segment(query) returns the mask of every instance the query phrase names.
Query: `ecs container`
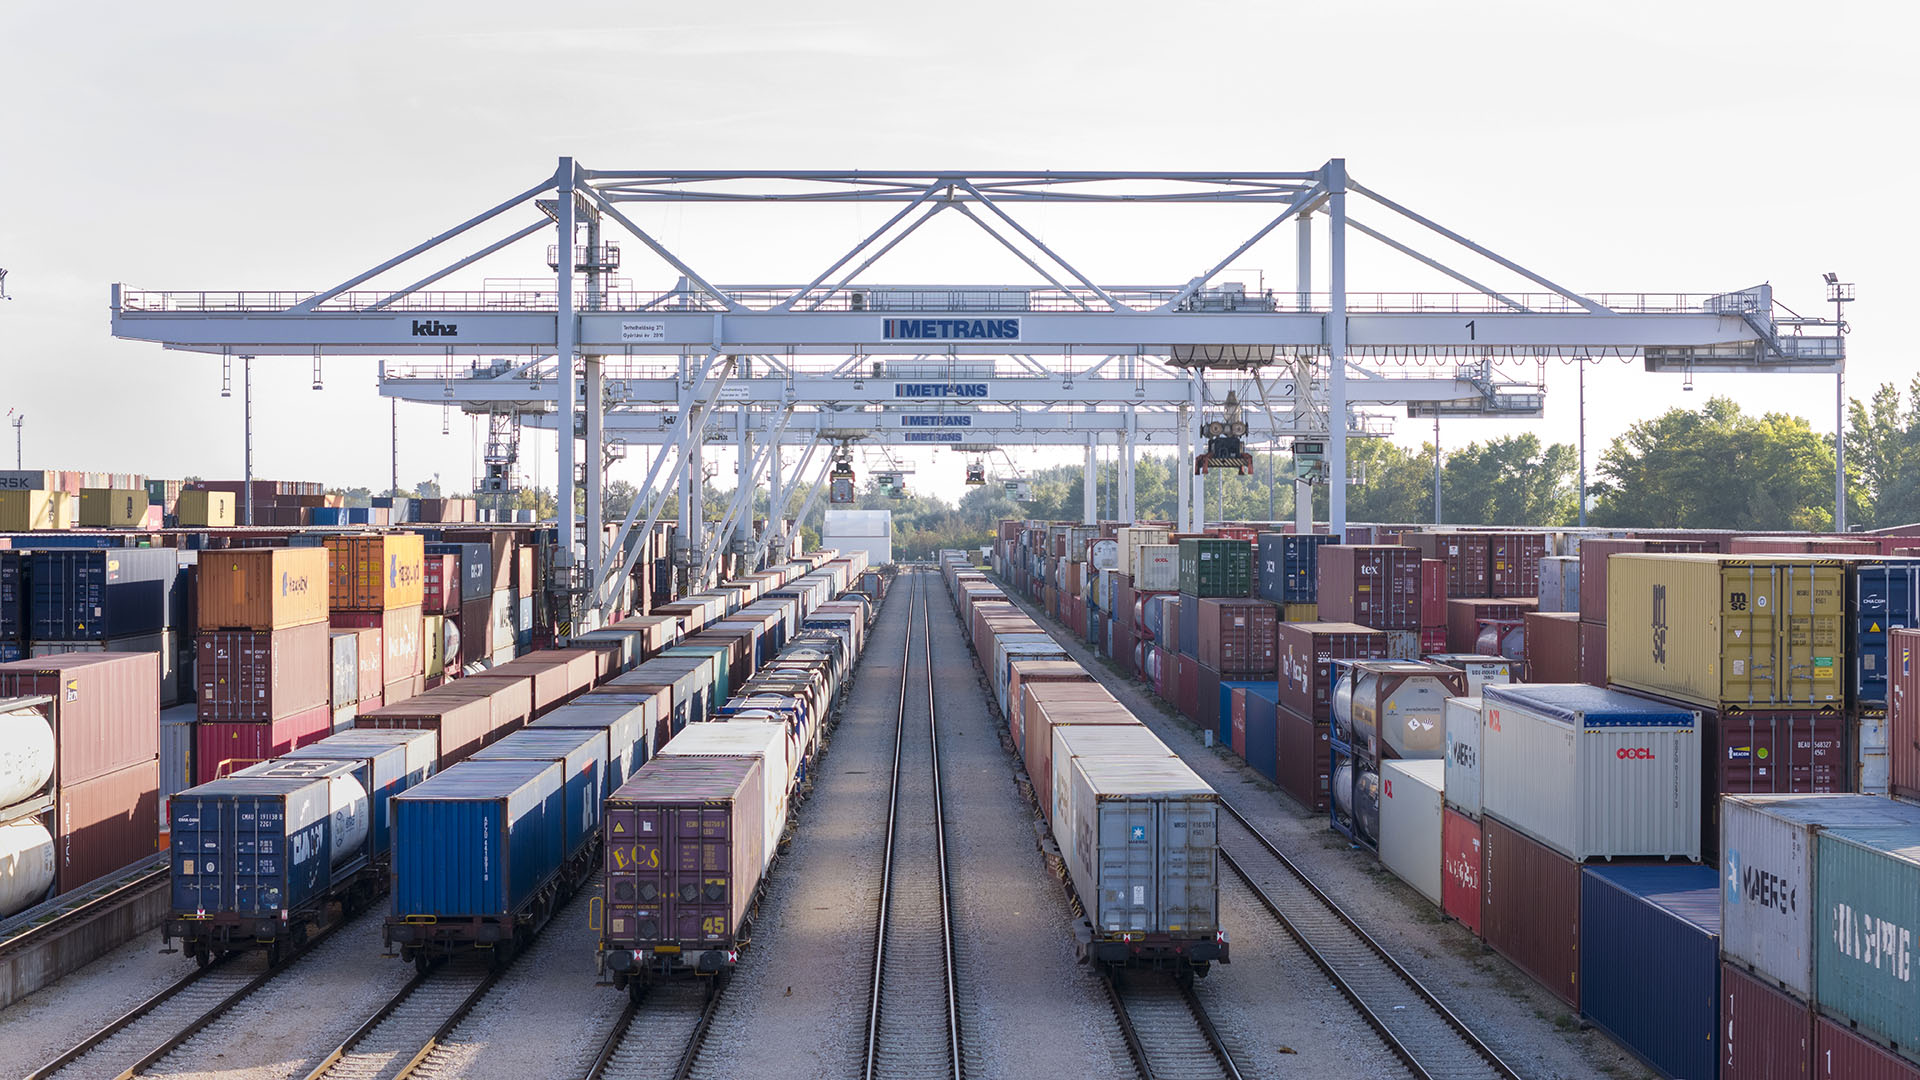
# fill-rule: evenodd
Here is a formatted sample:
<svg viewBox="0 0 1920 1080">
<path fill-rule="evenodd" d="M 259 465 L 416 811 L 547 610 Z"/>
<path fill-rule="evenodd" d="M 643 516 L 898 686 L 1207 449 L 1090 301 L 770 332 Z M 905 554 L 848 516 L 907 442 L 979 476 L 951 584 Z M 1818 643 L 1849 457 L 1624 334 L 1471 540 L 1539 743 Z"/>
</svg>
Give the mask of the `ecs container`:
<svg viewBox="0 0 1920 1080">
<path fill-rule="evenodd" d="M 234 629 L 272 631 L 328 620 L 329 555 L 325 548 L 240 548 L 203 553 L 196 571 L 198 624 L 201 630 Z"/>
<path fill-rule="evenodd" d="M 1578 863 L 1590 858 L 1675 857 L 1698 861 L 1700 854 L 1700 726 L 1698 713 L 1583 684 L 1524 684 L 1484 688 L 1481 734 L 1482 802 L 1485 815 L 1498 818 Z"/>
<path fill-rule="evenodd" d="M 390 937 L 410 921 L 501 920 L 523 913 L 564 862 L 565 840 L 563 767 L 552 761 L 469 761 L 449 769 L 392 799 L 394 831 L 392 904 L 387 930 Z"/>
<path fill-rule="evenodd" d="M 1437 906 L 1443 904 L 1443 796 L 1445 763 L 1437 760 L 1393 761 L 1382 763 L 1378 854 L 1382 864 Z"/>
<path fill-rule="evenodd" d="M 1074 888 L 1098 940 L 1125 934 L 1174 935 L 1212 939 L 1218 931 L 1216 793 L 1177 757 L 1160 758 L 1083 756 L 1066 765 L 1071 774 L 1066 826 L 1077 838 L 1068 867 Z"/>
<path fill-rule="evenodd" d="M 1580 1009 L 1583 1016 L 1667 1077 L 1712 1077 L 1717 1075 L 1719 1026 L 1719 876 L 1711 867 L 1637 865 L 1589 866 L 1582 871 L 1580 906 Z"/>
<path fill-rule="evenodd" d="M 1483 819 L 1482 933 L 1487 943 L 1576 1010 L 1579 1006 L 1581 866 L 1490 816 Z"/>
</svg>

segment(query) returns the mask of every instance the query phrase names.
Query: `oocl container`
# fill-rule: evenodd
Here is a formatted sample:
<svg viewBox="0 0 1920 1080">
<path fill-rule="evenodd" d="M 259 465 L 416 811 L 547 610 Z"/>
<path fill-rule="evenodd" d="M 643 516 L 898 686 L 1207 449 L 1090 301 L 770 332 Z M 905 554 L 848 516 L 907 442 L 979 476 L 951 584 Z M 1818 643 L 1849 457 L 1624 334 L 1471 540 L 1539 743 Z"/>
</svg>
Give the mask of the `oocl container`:
<svg viewBox="0 0 1920 1080">
<path fill-rule="evenodd" d="M 1381 793 L 1378 853 L 1382 864 L 1437 906 L 1442 904 L 1443 806 L 1444 763 L 1438 760 L 1387 761 L 1381 765 Z"/>
<path fill-rule="evenodd" d="M 1482 811 L 1481 790 L 1482 699 L 1478 696 L 1446 698 L 1443 710 L 1446 740 L 1444 787 L 1446 803 L 1477 821 Z"/>
<path fill-rule="evenodd" d="M 1915 929 L 1920 929 L 1920 825 L 1828 828 L 1816 839 L 1815 921 L 1813 931 L 1817 1011 L 1847 1024 L 1866 1037 L 1910 1057 L 1920 1054 L 1920 993 L 1916 993 Z"/>
<path fill-rule="evenodd" d="M 1440 759 L 1445 751 L 1444 703 L 1447 698 L 1466 695 L 1465 675 L 1457 669 L 1442 665 L 1403 661 L 1358 661 L 1342 665 L 1333 698 L 1332 721 L 1335 737 L 1378 756 L 1382 746 L 1394 757 Z"/>
<path fill-rule="evenodd" d="M 1638 857 L 1700 858 L 1700 729 L 1698 713 L 1622 693 L 1581 684 L 1488 686 L 1483 693 L 1482 760 L 1482 809 L 1576 862 L 1591 858 Z"/>
<path fill-rule="evenodd" d="M 1613 683 L 1703 705 L 1811 707 L 1845 700 L 1847 576 L 1844 562 L 1811 558 L 1698 555 L 1617 555 L 1609 563 L 1608 679 Z"/>
<path fill-rule="evenodd" d="M 1582 871 L 1580 906 L 1580 1014 L 1651 1065 L 1663 1076 L 1711 1078 L 1717 1074 L 1719 1025 L 1719 881 L 1714 869 L 1700 866 L 1588 866 Z"/>
</svg>

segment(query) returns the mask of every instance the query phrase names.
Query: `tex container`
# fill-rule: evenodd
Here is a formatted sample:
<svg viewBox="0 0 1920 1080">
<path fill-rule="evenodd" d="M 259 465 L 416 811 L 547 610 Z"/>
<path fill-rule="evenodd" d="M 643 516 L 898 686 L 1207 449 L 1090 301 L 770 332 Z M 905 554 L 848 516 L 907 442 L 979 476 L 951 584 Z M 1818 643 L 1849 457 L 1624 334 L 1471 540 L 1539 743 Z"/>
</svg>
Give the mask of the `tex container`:
<svg viewBox="0 0 1920 1080">
<path fill-rule="evenodd" d="M 1270 602 L 1255 599 L 1203 598 L 1197 602 L 1197 659 L 1204 665 L 1228 677 L 1261 678 L 1272 676 L 1276 669 L 1276 658 L 1278 611 Z"/>
<path fill-rule="evenodd" d="M 1443 805 L 1444 763 L 1438 760 L 1387 761 L 1381 765 L 1381 791 L 1378 854 L 1382 864 L 1438 907 L 1443 903 Z"/>
<path fill-rule="evenodd" d="M 365 782 L 371 802 L 372 852 L 379 858 L 391 852 L 391 798 L 438 773 L 438 738 L 434 732 L 423 730 L 381 730 L 349 728 L 283 754 L 279 760 L 303 760 L 361 762 L 367 767 Z"/>
<path fill-rule="evenodd" d="M 607 800 L 605 830 L 606 949 L 637 950 L 669 945 L 688 950 L 732 947 L 748 917 L 766 866 L 763 780 L 760 760 L 752 757 L 658 757 L 646 765 Z"/>
<path fill-rule="evenodd" d="M 1913 627 L 1920 612 L 1920 562 L 1909 559 L 1851 563 L 1851 585 L 1849 614 L 1851 679 L 1848 691 L 1857 706 L 1886 707 L 1889 700 L 1889 635 L 1896 629 Z"/>
<path fill-rule="evenodd" d="M 118 548 L 101 550 L 38 550 L 27 557 L 29 636 L 36 641 L 87 641 L 155 633 L 170 626 L 170 598 L 180 573 L 178 552 L 169 548 Z"/>
<path fill-rule="evenodd" d="M 1844 562 L 1809 558 L 1627 554 L 1609 559 L 1607 656 L 1609 682 L 1703 705 L 1812 707 L 1844 701 L 1847 681 L 1847 572 Z"/>
<path fill-rule="evenodd" d="M 1719 879 L 1713 868 L 1697 866 L 1619 865 L 1586 867 L 1581 874 L 1580 917 L 1581 958 L 1579 999 L 1581 1015 L 1666 1077 L 1715 1077 L 1719 1038 Z"/>
<path fill-rule="evenodd" d="M 1076 893 L 1097 937 L 1134 933 L 1213 936 L 1218 930 L 1216 792 L 1177 757 L 1085 756 L 1072 759 L 1066 822 L 1076 839 L 1068 866 Z"/>
<path fill-rule="evenodd" d="M 1276 626 L 1276 653 L 1281 703 L 1298 714 L 1323 722 L 1329 719 L 1334 681 L 1331 661 L 1335 659 L 1387 659 L 1388 639 L 1383 632 L 1353 623 L 1319 622 L 1315 623 L 1281 623 Z"/>
<path fill-rule="evenodd" d="M 356 761 L 320 761 L 265 762 L 239 774 L 185 790 L 170 799 L 171 904 L 174 914 L 234 915 L 276 921 L 289 909 L 299 909 L 326 892 L 338 874 L 349 872 L 371 855 L 371 811 L 366 764 Z"/>
<path fill-rule="evenodd" d="M 329 554 L 323 547 L 234 549 L 203 553 L 197 568 L 197 618 L 199 630 L 241 629 L 268 631 L 327 621 L 328 614 Z"/>
<path fill-rule="evenodd" d="M 1731 962 L 1722 964 L 1719 1002 L 1720 1080 L 1788 1080 L 1815 1075 L 1811 1070 L 1812 1013 L 1808 1005 L 1756 979 Z"/>
<path fill-rule="evenodd" d="M 537 892 L 557 873 L 565 859 L 565 802 L 563 766 L 551 761 L 466 761 L 393 798 L 392 921 L 511 917 L 523 911 Z"/>
<path fill-rule="evenodd" d="M 1516 831 L 1491 816 L 1483 819 L 1483 858 L 1481 928 L 1485 941 L 1575 1010 L 1579 1008 L 1581 866 L 1548 847 Z"/>
<path fill-rule="evenodd" d="M 1179 540 L 1179 591 L 1190 596 L 1209 597 L 1246 597 L 1252 593 L 1252 546 L 1244 540 L 1207 537 L 1189 537 Z"/>
<path fill-rule="evenodd" d="M 324 546 L 330 556 L 329 605 L 334 611 L 380 611 L 421 606 L 425 603 L 423 538 L 415 534 L 327 537 Z"/>
<path fill-rule="evenodd" d="M 649 760 L 653 752 L 652 736 L 659 706 L 656 699 L 640 703 L 596 705 L 576 703 L 563 706 L 528 725 L 528 730 L 603 730 L 608 740 L 608 790 L 616 789 Z"/>
<path fill-rule="evenodd" d="M 542 730 L 523 729 L 475 752 L 468 761 L 548 761 L 560 764 L 564 772 L 565 855 L 570 859 L 599 838 L 602 804 L 611 789 L 607 784 L 607 740 L 603 731 L 574 729 Z"/>
<path fill-rule="evenodd" d="M 151 653 L 74 653 L 25 659 L 0 664 L 0 698 L 47 697 L 51 702 L 34 707 L 48 716 L 54 744 L 51 782 L 61 786 L 73 785 L 157 759 L 159 739 L 158 656 Z"/>
<path fill-rule="evenodd" d="M 1821 927 L 1813 912 L 1825 902 L 1817 895 L 1815 848 L 1827 829 L 1887 826 L 1920 826 L 1920 808 L 1883 798 L 1845 794 L 1727 796 L 1722 800 L 1720 848 L 1724 889 L 1722 903 L 1722 957 L 1801 999 L 1811 1000 L 1814 993 L 1814 946 Z"/>
<path fill-rule="evenodd" d="M 1615 691 L 1579 684 L 1522 684 L 1484 688 L 1481 733 L 1482 804 L 1484 814 L 1501 820 L 1577 862 L 1592 858 L 1669 857 L 1700 859 L 1701 730 L 1698 713 Z"/>
<path fill-rule="evenodd" d="M 1256 544 L 1257 595 L 1274 604 L 1314 603 L 1317 597 L 1318 552 L 1321 546 L 1340 542 L 1340 537 L 1318 534 L 1272 533 L 1258 533 Z"/>
<path fill-rule="evenodd" d="M 1920 994 L 1915 993 L 1915 928 L 1920 926 L 1920 825 L 1830 828 L 1820 833 L 1815 844 L 1816 875 L 1814 893 L 1815 1004 L 1819 1013 L 1848 1025 L 1858 1033 L 1909 1058 L 1920 1058 Z"/>
<path fill-rule="evenodd" d="M 1322 621 L 1349 622 L 1384 630 L 1417 630 L 1422 623 L 1421 558 L 1416 549 L 1384 545 L 1325 545 L 1318 553 L 1317 603 Z"/>
<path fill-rule="evenodd" d="M 271 631 L 205 631 L 198 636 L 196 652 L 197 715 L 202 722 L 272 722 L 329 704 L 333 683 L 332 637 L 325 622 Z"/>
</svg>

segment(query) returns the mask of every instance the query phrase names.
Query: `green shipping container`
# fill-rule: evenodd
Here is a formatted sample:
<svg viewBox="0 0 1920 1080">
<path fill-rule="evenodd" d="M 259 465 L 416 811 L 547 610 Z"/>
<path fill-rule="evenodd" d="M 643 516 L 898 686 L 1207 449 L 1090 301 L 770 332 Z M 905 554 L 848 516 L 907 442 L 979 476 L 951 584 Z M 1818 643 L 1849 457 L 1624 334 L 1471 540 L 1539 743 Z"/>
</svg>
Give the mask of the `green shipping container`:
<svg viewBox="0 0 1920 1080">
<path fill-rule="evenodd" d="M 1815 929 L 1815 993 L 1819 1012 L 1855 1029 L 1863 1036 L 1914 1059 L 1920 1052 L 1920 964 L 1915 963 L 1916 930 L 1920 928 L 1920 828 L 1906 825 L 1826 829 L 1816 840 Z"/>
<path fill-rule="evenodd" d="M 1252 546 L 1248 541 L 1210 538 L 1184 538 L 1179 541 L 1179 588 L 1182 593 L 1200 597 L 1244 597 L 1252 594 Z"/>
</svg>

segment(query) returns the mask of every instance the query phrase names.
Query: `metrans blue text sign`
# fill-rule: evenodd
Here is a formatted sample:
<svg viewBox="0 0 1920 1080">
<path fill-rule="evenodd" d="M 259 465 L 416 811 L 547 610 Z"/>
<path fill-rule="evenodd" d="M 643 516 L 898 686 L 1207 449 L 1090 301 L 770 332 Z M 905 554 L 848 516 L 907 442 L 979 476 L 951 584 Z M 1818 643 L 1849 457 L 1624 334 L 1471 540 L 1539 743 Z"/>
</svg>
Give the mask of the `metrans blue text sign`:
<svg viewBox="0 0 1920 1080">
<path fill-rule="evenodd" d="M 951 428 L 972 427 L 973 415 L 963 413 L 933 413 L 931 414 L 907 414 L 899 416 L 899 425 L 904 428 Z"/>
<path fill-rule="evenodd" d="M 894 397 L 899 398 L 927 399 L 950 398 L 983 399 L 989 396 L 987 383 L 900 382 L 894 385 Z"/>
<path fill-rule="evenodd" d="M 959 318 L 891 318 L 883 320 L 883 339 L 888 340 L 925 340 L 948 341 L 983 340 L 1020 340 L 1020 318 L 1014 317 L 981 319 Z"/>
</svg>

